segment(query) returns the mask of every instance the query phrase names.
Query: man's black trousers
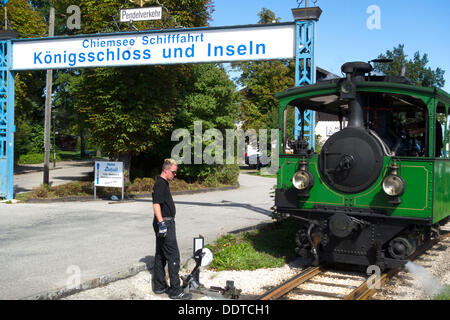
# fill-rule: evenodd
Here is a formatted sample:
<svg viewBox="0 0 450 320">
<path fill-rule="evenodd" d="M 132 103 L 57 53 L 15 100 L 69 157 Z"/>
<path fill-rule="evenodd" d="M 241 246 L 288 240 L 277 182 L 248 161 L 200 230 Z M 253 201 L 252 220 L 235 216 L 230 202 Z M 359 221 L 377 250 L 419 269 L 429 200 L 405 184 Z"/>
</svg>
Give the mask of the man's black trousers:
<svg viewBox="0 0 450 320">
<path fill-rule="evenodd" d="M 166 220 L 165 223 L 167 227 L 167 233 L 165 237 L 158 237 L 157 235 L 159 230 L 156 219 L 154 219 L 153 224 L 154 232 L 155 230 L 156 239 L 155 262 L 153 272 L 153 291 L 161 291 L 167 288 L 169 289 L 168 294 L 171 296 L 175 296 L 183 292 L 180 282 L 179 274 L 180 264 L 180 255 L 177 242 L 176 235 L 175 220 Z M 165 267 L 167 263 L 170 282 L 170 287 L 168 288 L 165 275 Z"/>
</svg>

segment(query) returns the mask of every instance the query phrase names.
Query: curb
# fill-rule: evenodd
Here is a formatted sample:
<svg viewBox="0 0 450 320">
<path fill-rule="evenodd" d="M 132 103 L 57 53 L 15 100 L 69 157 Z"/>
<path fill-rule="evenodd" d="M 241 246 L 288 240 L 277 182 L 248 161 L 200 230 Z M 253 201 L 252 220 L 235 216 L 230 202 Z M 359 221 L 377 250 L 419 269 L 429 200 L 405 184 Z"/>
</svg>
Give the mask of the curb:
<svg viewBox="0 0 450 320">
<path fill-rule="evenodd" d="M 108 198 L 99 198 L 96 200 L 93 199 L 93 196 L 82 196 L 78 197 L 74 195 L 73 197 L 69 197 L 50 199 L 41 199 L 35 198 L 24 201 L 21 203 L 44 203 L 63 202 L 82 201 L 86 201 L 111 200 Z M 173 195 L 185 195 L 210 192 L 232 190 L 237 189 L 240 187 L 239 183 L 234 186 L 230 186 L 214 188 L 208 188 L 192 190 L 180 191 L 174 191 L 170 193 Z M 141 198 L 151 198 L 153 193 L 143 193 L 141 194 L 134 194 L 126 196 L 124 200 L 114 201 L 110 203 L 121 203 Z"/>
<path fill-rule="evenodd" d="M 73 288 L 65 287 L 59 288 L 49 291 L 40 293 L 20 299 L 21 300 L 56 300 L 90 289 L 92 289 L 103 286 L 116 281 L 125 279 L 133 276 L 143 271 L 148 270 L 148 262 L 140 262 L 127 268 L 126 269 L 100 276 L 82 283 L 78 286 Z"/>
<path fill-rule="evenodd" d="M 19 299 L 20 300 L 57 300 L 91 289 L 104 286 L 116 281 L 125 279 L 134 276 L 143 271 L 152 271 L 151 260 L 148 258 L 142 261 L 122 270 L 99 276 L 81 283 L 78 287 L 73 288 L 63 287 L 40 293 Z M 256 225 L 232 231 L 228 233 L 234 234 L 254 229 L 259 229 L 271 223 L 269 222 L 264 222 Z M 180 266 L 185 268 L 192 254 L 190 250 L 184 252 L 180 252 Z M 216 239 L 213 241 L 207 243 L 213 243 Z"/>
</svg>

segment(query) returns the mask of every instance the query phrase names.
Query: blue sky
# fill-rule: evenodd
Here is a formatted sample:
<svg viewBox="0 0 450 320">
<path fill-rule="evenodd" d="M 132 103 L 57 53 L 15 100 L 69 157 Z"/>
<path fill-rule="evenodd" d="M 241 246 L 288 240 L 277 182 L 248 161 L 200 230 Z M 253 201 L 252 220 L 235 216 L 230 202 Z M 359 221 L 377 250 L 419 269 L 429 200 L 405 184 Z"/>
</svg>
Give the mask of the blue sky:
<svg viewBox="0 0 450 320">
<path fill-rule="evenodd" d="M 317 25 L 316 38 L 316 65 L 341 76 L 340 66 L 347 61 L 368 61 L 375 58 L 381 53 L 391 50 L 399 44 L 404 44 L 408 58 L 412 58 L 415 52 L 419 51 L 421 55 L 427 52 L 429 61 L 428 66 L 434 69 L 440 67 L 446 71 L 444 76 L 446 81 L 444 89 L 450 93 L 450 0 L 318 0 L 316 4 L 324 10 Z M 257 13 L 263 8 L 271 9 L 282 22 L 293 21 L 291 8 L 298 8 L 297 0 L 214 0 L 215 9 L 210 26 L 226 26 L 252 24 L 257 23 L 258 19 Z M 373 4 L 380 8 L 381 28 L 370 30 L 366 24 L 371 14 L 367 13 L 367 8 Z M 313 6 L 313 1 L 309 0 L 310 6 Z"/>
</svg>

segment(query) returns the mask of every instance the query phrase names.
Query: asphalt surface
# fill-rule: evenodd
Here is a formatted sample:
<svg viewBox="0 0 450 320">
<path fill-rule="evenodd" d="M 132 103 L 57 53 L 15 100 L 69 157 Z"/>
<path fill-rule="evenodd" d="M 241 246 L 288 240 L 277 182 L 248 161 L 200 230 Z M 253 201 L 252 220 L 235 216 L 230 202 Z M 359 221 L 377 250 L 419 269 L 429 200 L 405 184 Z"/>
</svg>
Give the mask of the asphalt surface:
<svg viewBox="0 0 450 320">
<path fill-rule="evenodd" d="M 100 200 L 94 201 L 38 204 L 10 204 L 0 203 L 0 299 L 20 299 L 73 284 L 74 276 L 79 274 L 81 283 L 99 276 L 116 272 L 139 262 L 152 260 L 154 254 L 155 240 L 152 228 L 153 213 L 151 199 L 140 199 L 132 202 L 113 202 Z M 183 261 L 188 258 L 192 250 L 193 236 L 203 235 L 207 243 L 212 242 L 223 234 L 272 221 L 270 208 L 273 204 L 273 200 L 270 196 L 271 189 L 275 183 L 275 179 L 241 174 L 239 178 L 240 189 L 174 196 L 177 210 L 176 224 L 178 241 Z"/>
<path fill-rule="evenodd" d="M 87 178 L 89 174 L 93 172 L 95 160 L 85 160 L 83 161 L 65 161 L 57 162 L 55 167 L 53 167 L 53 163 L 50 164 L 49 175 L 50 184 L 54 186 L 64 184 L 76 180 L 82 180 Z M 35 187 L 39 187 L 43 182 L 43 164 L 33 164 L 29 165 L 19 165 L 14 168 L 14 194 L 31 191 Z"/>
</svg>

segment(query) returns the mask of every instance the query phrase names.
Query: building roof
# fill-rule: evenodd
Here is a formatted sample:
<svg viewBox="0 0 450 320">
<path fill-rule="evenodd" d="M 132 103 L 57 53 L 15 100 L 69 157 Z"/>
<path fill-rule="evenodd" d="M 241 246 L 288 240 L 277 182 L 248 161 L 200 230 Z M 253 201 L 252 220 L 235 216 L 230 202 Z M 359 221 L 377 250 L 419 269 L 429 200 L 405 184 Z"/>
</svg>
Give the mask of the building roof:
<svg viewBox="0 0 450 320">
<path fill-rule="evenodd" d="M 319 67 L 316 67 L 316 80 L 319 81 L 330 80 L 334 79 L 338 79 L 340 78 L 339 76 L 328 71 Z"/>
</svg>

